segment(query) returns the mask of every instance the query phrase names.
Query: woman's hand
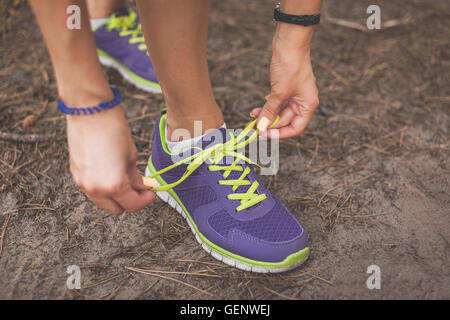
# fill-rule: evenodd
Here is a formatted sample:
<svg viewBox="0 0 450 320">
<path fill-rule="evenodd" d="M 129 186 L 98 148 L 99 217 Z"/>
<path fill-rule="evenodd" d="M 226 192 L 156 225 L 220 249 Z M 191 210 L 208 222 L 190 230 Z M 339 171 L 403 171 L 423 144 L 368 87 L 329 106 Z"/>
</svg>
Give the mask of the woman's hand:
<svg viewBox="0 0 450 320">
<path fill-rule="evenodd" d="M 280 24 L 277 29 L 272 43 L 273 53 L 270 67 L 271 89 L 270 93 L 266 98 L 266 102 L 263 108 L 256 108 L 249 114 L 253 117 L 258 117 L 258 128 L 261 132 L 261 136 L 274 137 L 278 137 L 282 139 L 298 136 L 303 132 L 312 116 L 319 103 L 318 96 L 318 91 L 311 64 L 309 43 L 312 36 L 312 27 L 303 27 L 294 25 Z M 277 115 L 280 115 L 280 119 L 273 129 L 267 130 L 268 126 L 273 123 Z"/>
<path fill-rule="evenodd" d="M 135 212 L 146 206 L 155 199 L 156 195 L 153 191 L 140 192 L 149 189 L 157 184 L 156 180 L 143 177 L 136 169 L 137 151 L 131 137 L 131 133 L 121 107 L 115 107 L 114 109 L 88 116 L 67 116 L 67 131 L 70 159 L 70 168 L 76 183 L 96 205 L 117 216 L 124 211 Z"/>
</svg>

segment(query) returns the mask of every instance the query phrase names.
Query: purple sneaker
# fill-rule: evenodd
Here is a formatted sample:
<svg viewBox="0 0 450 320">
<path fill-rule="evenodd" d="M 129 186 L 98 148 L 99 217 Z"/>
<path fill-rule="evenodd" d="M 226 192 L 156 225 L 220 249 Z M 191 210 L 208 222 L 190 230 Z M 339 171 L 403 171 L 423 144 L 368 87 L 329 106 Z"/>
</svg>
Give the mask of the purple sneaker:
<svg viewBox="0 0 450 320">
<path fill-rule="evenodd" d="M 99 25 L 93 30 L 97 46 L 97 50 L 100 60 L 103 65 L 112 67 L 120 72 L 125 79 L 139 88 L 146 91 L 161 93 L 161 89 L 158 83 L 152 63 L 148 54 L 147 49 L 142 32 L 141 24 L 138 22 L 137 15 L 134 11 L 126 7 L 123 7 L 112 15 L 108 22 Z"/>
<path fill-rule="evenodd" d="M 297 267 L 307 259 L 309 252 L 307 233 L 288 210 L 263 186 L 257 176 L 246 163 L 252 162 L 238 151 L 245 144 L 257 137 L 256 130 L 249 138 L 245 138 L 251 131 L 256 121 L 252 122 L 242 133 L 235 137 L 230 132 L 223 128 L 212 131 L 189 151 L 179 155 L 170 154 L 165 142 L 165 116 L 164 112 L 156 124 L 152 152 L 145 174 L 158 180 L 159 186 L 154 189 L 159 197 L 179 212 L 187 221 L 197 240 L 207 252 L 220 261 L 243 270 L 263 273 L 274 272 L 283 272 Z M 174 164 L 173 160 L 176 157 L 180 157 Z"/>
</svg>

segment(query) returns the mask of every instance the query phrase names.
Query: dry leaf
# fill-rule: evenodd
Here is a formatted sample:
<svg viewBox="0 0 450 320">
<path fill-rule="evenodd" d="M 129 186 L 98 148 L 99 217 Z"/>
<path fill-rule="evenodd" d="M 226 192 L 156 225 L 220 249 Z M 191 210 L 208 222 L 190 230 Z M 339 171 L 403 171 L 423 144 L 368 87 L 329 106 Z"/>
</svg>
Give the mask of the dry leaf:
<svg viewBox="0 0 450 320">
<path fill-rule="evenodd" d="M 34 125 L 37 120 L 37 117 L 34 115 L 32 114 L 27 116 L 23 119 L 22 124 L 23 128 L 26 128 L 30 126 Z"/>
</svg>

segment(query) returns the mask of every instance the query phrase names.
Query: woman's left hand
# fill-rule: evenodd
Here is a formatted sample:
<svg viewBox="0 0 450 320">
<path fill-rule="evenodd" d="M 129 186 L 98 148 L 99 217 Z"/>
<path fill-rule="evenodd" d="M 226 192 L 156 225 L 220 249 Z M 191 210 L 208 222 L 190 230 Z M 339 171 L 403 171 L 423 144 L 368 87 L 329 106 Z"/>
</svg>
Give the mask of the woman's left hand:
<svg viewBox="0 0 450 320">
<path fill-rule="evenodd" d="M 292 38 L 295 37 L 295 32 L 285 32 L 281 29 L 275 34 L 272 46 L 273 50 L 270 68 L 271 90 L 270 94 L 266 98 L 266 102 L 263 108 L 255 108 L 250 115 L 258 118 L 257 125 L 261 136 L 271 138 L 279 137 L 279 139 L 284 139 L 300 135 L 306 127 L 319 103 L 317 87 L 311 64 L 309 42 L 312 35 L 312 30 L 310 35 L 306 35 L 306 40 L 300 37 Z M 281 118 L 272 129 L 266 130 L 273 122 L 278 114 Z M 290 25 L 285 27 L 292 28 Z M 299 28 L 297 25 L 292 27 Z"/>
</svg>

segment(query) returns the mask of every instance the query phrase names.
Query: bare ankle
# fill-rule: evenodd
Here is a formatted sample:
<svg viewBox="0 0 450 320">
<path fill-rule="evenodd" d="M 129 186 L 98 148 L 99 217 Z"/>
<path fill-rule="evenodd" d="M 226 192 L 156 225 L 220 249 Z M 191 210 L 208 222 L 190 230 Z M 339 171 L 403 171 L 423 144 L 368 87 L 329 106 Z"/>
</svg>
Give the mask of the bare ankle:
<svg viewBox="0 0 450 320">
<path fill-rule="evenodd" d="M 125 0 L 88 0 L 87 3 L 88 10 L 90 19 L 95 19 L 106 18 L 110 17 L 113 13 L 125 5 Z"/>
<path fill-rule="evenodd" d="M 203 135 L 207 130 L 220 128 L 224 123 L 223 116 L 219 109 L 218 112 L 212 112 L 207 114 L 192 116 L 183 116 L 177 115 L 173 116 L 172 113 L 168 112 L 166 120 L 167 124 L 167 136 L 170 141 L 180 141 L 189 139 L 194 137 Z"/>
</svg>

